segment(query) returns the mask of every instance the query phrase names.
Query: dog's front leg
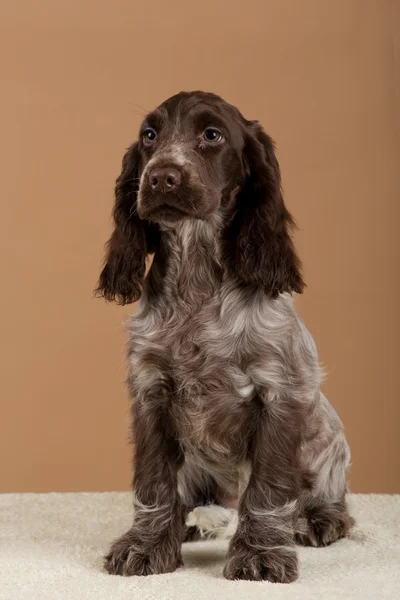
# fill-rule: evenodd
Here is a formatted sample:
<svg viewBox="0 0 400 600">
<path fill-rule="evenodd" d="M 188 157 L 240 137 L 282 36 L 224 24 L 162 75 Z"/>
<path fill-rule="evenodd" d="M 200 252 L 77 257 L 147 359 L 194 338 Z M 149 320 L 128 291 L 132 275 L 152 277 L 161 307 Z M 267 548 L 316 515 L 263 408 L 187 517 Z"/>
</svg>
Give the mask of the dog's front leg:
<svg viewBox="0 0 400 600">
<path fill-rule="evenodd" d="M 298 575 L 298 565 L 294 539 L 294 525 L 301 474 L 298 463 L 301 424 L 299 412 L 293 404 L 283 402 L 271 407 L 263 403 L 260 409 L 257 427 L 251 441 L 250 450 L 251 471 L 249 481 L 239 503 L 239 518 L 238 529 L 231 541 L 228 553 L 228 560 L 223 573 L 228 579 L 267 580 L 273 582 L 288 583 L 294 581 Z"/>
<path fill-rule="evenodd" d="M 177 489 L 177 473 L 183 459 L 178 443 L 172 433 L 168 417 L 168 391 L 159 387 L 139 396 L 133 410 L 135 452 L 134 463 L 135 472 L 133 481 L 134 503 L 134 520 L 131 529 L 114 543 L 105 561 L 105 568 L 109 573 L 129 576 L 171 572 L 181 565 L 181 544 L 183 536 L 183 517 L 181 504 Z"/>
</svg>

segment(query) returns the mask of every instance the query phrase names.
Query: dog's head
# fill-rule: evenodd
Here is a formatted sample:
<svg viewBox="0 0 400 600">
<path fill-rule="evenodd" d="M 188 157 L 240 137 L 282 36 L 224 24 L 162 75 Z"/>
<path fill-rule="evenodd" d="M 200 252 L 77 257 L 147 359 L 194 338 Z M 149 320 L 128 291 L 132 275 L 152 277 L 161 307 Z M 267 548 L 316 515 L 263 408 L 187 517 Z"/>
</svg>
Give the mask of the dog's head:
<svg viewBox="0 0 400 600">
<path fill-rule="evenodd" d="M 138 168 L 140 181 L 137 205 L 140 218 L 167 225 L 172 225 L 186 218 L 206 219 L 218 210 L 234 189 L 238 189 L 243 178 L 244 170 L 242 154 L 244 144 L 243 131 L 243 120 L 236 109 L 212 94 L 198 93 L 180 93 L 166 101 L 146 118 L 141 127 L 140 139 L 137 145 L 139 160 Z"/>
<path fill-rule="evenodd" d="M 216 95 L 202 92 L 182 92 L 167 100 L 145 118 L 140 130 L 139 140 L 130 147 L 124 157 L 122 171 L 116 183 L 116 198 L 114 210 L 115 229 L 108 244 L 108 253 L 105 266 L 100 277 L 98 291 L 108 300 L 115 300 L 123 304 L 137 300 L 140 296 L 145 270 L 146 254 L 156 251 L 161 229 L 177 226 L 184 219 L 211 219 L 218 213 L 225 223 L 221 240 L 224 250 L 224 259 L 230 272 L 242 282 L 262 287 L 272 298 L 283 292 L 301 292 L 304 286 L 290 235 L 293 220 L 284 204 L 281 191 L 279 166 L 275 155 L 273 142 L 256 121 L 246 121 L 237 109 Z"/>
</svg>

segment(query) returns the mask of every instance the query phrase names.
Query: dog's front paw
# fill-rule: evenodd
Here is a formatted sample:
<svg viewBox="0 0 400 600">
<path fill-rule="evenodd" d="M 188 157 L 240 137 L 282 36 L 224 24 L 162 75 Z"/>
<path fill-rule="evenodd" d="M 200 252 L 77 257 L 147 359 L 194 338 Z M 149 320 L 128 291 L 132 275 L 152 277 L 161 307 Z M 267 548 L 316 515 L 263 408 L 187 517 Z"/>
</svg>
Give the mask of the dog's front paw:
<svg viewBox="0 0 400 600">
<path fill-rule="evenodd" d="M 239 537 L 232 539 L 228 556 L 228 561 L 224 569 L 224 575 L 227 579 L 236 580 L 267 580 L 274 583 L 290 583 L 296 580 L 298 576 L 298 562 L 296 552 L 294 546 L 284 546 L 277 548 L 260 547 L 256 549 L 249 545 Z"/>
<path fill-rule="evenodd" d="M 123 536 L 114 542 L 109 553 L 105 558 L 104 566 L 108 573 L 116 575 L 131 576 L 136 575 L 143 576 L 155 574 L 172 572 L 182 565 L 180 542 L 170 538 L 166 535 L 156 543 L 150 545 L 146 539 L 140 535 L 140 531 L 130 530 Z"/>
</svg>

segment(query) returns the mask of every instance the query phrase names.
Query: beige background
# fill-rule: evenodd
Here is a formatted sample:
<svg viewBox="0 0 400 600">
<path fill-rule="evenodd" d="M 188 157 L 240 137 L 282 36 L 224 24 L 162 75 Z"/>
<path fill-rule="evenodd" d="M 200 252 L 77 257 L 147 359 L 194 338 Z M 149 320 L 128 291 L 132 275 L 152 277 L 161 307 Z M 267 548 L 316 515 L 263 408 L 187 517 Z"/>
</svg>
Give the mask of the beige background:
<svg viewBox="0 0 400 600">
<path fill-rule="evenodd" d="M 0 36 L 2 121 L 1 166 L 1 373 L 0 491 L 58 491 L 128 489 L 130 482 L 130 454 L 128 444 L 128 402 L 123 385 L 124 378 L 122 321 L 129 311 L 91 298 L 109 232 L 113 185 L 124 150 L 135 137 L 143 113 L 177 91 L 195 89 L 214 91 L 238 106 L 248 118 L 259 118 L 277 142 L 287 202 L 299 222 L 297 241 L 309 287 L 297 306 L 315 337 L 328 374 L 325 390 L 345 423 L 353 454 L 351 489 L 361 492 L 400 492 L 398 367 L 399 157 L 399 2 L 380 0 L 237 0 L 76 2 L 68 0 L 32 2 L 25 0 L 3 6 Z"/>
</svg>

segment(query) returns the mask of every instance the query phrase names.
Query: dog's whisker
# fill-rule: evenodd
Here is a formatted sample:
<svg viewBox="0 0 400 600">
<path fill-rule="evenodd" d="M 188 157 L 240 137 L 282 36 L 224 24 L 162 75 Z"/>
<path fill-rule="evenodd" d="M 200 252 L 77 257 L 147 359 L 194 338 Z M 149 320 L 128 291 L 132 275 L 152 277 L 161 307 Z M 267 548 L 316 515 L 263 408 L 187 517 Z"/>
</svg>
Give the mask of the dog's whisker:
<svg viewBox="0 0 400 600">
<path fill-rule="evenodd" d="M 129 101 L 129 104 L 138 108 L 142 110 L 144 115 L 148 114 L 151 111 L 138 104 L 131 101 Z"/>
</svg>

